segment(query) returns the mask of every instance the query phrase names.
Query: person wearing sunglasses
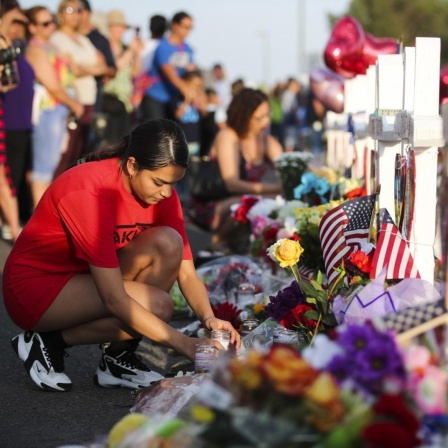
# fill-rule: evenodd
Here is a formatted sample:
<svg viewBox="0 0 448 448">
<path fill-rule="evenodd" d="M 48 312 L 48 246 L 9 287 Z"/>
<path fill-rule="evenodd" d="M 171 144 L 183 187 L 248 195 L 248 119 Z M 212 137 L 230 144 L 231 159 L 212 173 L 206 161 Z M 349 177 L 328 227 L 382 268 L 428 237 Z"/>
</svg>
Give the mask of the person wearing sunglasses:
<svg viewBox="0 0 448 448">
<path fill-rule="evenodd" d="M 84 108 L 83 114 L 77 118 L 76 126 L 69 129 L 69 140 L 67 149 L 62 156 L 60 164 L 56 170 L 55 177 L 61 174 L 68 167 L 72 165 L 88 151 L 88 147 L 97 94 L 96 76 L 103 76 L 109 72 L 104 56 L 98 51 L 89 39 L 80 32 L 82 4 L 79 0 L 62 0 L 59 4 L 57 11 L 58 30 L 51 36 L 51 42 L 56 46 L 60 53 L 68 56 L 75 76 L 74 85 L 79 99 Z"/>
<path fill-rule="evenodd" d="M 26 58 L 33 68 L 35 73 L 34 121 L 31 182 L 31 190 L 34 208 L 52 180 L 56 169 L 60 161 L 63 147 L 64 138 L 67 132 L 67 119 L 70 112 L 78 116 L 83 115 L 84 107 L 75 97 L 74 82 L 74 75 L 70 67 L 69 61 L 60 54 L 50 40 L 56 29 L 56 25 L 53 15 L 45 6 L 35 6 L 26 11 L 29 22 L 29 32 L 31 36 L 26 52 Z"/>
</svg>

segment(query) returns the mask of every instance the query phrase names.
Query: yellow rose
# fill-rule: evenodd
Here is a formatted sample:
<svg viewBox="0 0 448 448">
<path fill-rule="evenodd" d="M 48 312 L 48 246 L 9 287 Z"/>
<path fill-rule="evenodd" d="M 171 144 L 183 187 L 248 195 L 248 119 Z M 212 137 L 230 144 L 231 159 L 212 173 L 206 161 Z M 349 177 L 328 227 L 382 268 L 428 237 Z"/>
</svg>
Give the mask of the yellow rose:
<svg viewBox="0 0 448 448">
<path fill-rule="evenodd" d="M 279 263 L 282 268 L 290 267 L 297 264 L 304 250 L 301 246 L 299 242 L 293 240 L 287 239 L 282 239 L 276 247 L 274 251 L 275 258 Z"/>
</svg>

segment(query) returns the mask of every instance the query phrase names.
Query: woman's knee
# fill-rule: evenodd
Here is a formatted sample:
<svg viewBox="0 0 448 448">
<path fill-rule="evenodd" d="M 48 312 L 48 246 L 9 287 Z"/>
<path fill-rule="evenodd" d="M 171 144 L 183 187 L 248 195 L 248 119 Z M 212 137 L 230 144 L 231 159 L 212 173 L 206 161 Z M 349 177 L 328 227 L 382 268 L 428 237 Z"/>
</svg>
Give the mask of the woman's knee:
<svg viewBox="0 0 448 448">
<path fill-rule="evenodd" d="M 136 255 L 145 255 L 153 258 L 156 257 L 163 257 L 167 260 L 176 260 L 181 261 L 183 256 L 183 248 L 184 246 L 182 238 L 178 232 L 172 228 L 166 226 L 162 226 L 149 229 L 142 232 L 127 246 L 121 251 L 128 252 L 132 252 Z"/>
</svg>

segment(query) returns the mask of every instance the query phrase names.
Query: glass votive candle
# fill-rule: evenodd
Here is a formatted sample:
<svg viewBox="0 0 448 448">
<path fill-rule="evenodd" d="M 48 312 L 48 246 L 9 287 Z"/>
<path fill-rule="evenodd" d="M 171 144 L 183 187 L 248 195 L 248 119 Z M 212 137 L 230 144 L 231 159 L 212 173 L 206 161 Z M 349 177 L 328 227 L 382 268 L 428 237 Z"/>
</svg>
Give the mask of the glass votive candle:
<svg viewBox="0 0 448 448">
<path fill-rule="evenodd" d="M 297 346 L 299 345 L 299 337 L 298 333 L 292 330 L 284 329 L 278 333 L 278 339 L 277 343 L 280 344 L 285 344 Z"/>
<path fill-rule="evenodd" d="M 251 304 L 253 304 L 255 300 L 255 286 L 249 283 L 241 283 L 238 287 L 235 294 L 236 294 L 236 304 L 241 306 L 245 306 Z"/>
<path fill-rule="evenodd" d="M 211 344 L 202 343 L 196 345 L 195 353 L 194 358 L 194 365 L 196 373 L 202 373 L 211 372 L 215 363 L 217 356 L 217 351 L 215 346 Z"/>
<path fill-rule="evenodd" d="M 242 322 L 241 333 L 241 337 L 243 337 L 247 335 L 259 325 L 259 321 L 258 320 L 253 318 L 254 319 L 247 319 Z"/>
<path fill-rule="evenodd" d="M 274 345 L 279 343 L 279 334 L 285 329 L 282 325 L 278 324 L 277 324 L 274 329 L 273 332 L 273 337 L 272 344 Z"/>
<path fill-rule="evenodd" d="M 230 332 L 225 330 L 213 330 L 211 333 L 211 339 L 218 341 L 219 341 L 226 351 L 228 349 L 230 342 Z"/>
</svg>

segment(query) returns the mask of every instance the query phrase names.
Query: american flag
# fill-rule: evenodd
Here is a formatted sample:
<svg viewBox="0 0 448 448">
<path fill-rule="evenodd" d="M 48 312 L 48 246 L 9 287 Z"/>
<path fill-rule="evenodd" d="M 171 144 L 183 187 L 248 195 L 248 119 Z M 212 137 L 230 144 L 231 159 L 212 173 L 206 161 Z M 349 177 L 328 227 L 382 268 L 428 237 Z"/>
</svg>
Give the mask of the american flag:
<svg viewBox="0 0 448 448">
<path fill-rule="evenodd" d="M 380 219 L 381 225 L 375 253 L 372 262 L 372 267 L 370 275 L 371 279 L 376 278 L 385 266 L 387 268 L 386 279 L 421 278 L 414 262 L 414 260 L 408 246 L 391 217 L 386 209 L 380 209 Z"/>
<path fill-rule="evenodd" d="M 334 269 L 340 267 L 342 261 L 348 257 L 349 253 L 355 249 L 359 249 L 361 242 L 368 240 L 370 232 L 370 224 L 375 201 L 375 194 L 358 198 L 345 202 L 324 215 L 319 226 L 319 233 L 328 281 L 329 285 L 335 280 L 338 274 Z"/>
</svg>

